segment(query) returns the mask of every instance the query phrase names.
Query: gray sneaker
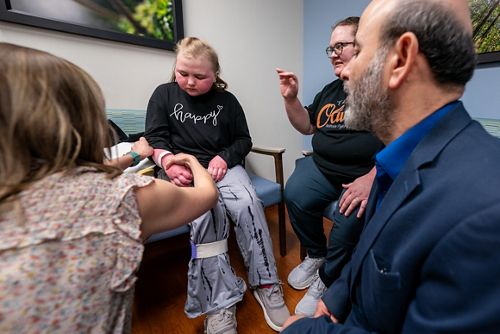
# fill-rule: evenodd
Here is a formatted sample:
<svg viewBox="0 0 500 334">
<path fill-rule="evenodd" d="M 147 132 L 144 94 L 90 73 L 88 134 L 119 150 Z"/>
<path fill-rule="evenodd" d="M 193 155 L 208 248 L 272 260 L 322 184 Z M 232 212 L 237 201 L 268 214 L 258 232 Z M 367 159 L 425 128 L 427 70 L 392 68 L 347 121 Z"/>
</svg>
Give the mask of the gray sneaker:
<svg viewBox="0 0 500 334">
<path fill-rule="evenodd" d="M 275 284 L 269 288 L 256 288 L 253 293 L 257 301 L 260 305 L 264 312 L 264 316 L 267 323 L 272 329 L 276 331 L 280 331 L 281 327 L 290 315 L 289 311 L 284 301 L 283 296 L 283 292 L 281 284 Z"/>
<path fill-rule="evenodd" d="M 226 309 L 223 309 L 216 313 L 207 315 L 204 322 L 204 334 L 237 334 L 237 325 L 235 313 L 236 313 L 236 306 L 234 305 Z"/>
<path fill-rule="evenodd" d="M 291 271 L 288 277 L 288 281 L 289 285 L 298 290 L 302 290 L 308 288 L 314 280 L 314 276 L 317 271 L 325 261 L 325 258 L 311 258 L 308 256 L 306 256 L 302 263 L 301 263 Z"/>
<path fill-rule="evenodd" d="M 322 281 L 318 274 L 315 274 L 314 277 L 315 278 L 313 282 L 304 296 L 299 302 L 296 306 L 295 310 L 295 314 L 299 315 L 304 315 L 310 317 L 314 315 L 317 305 L 323 294 L 327 289 L 325 285 Z"/>
</svg>

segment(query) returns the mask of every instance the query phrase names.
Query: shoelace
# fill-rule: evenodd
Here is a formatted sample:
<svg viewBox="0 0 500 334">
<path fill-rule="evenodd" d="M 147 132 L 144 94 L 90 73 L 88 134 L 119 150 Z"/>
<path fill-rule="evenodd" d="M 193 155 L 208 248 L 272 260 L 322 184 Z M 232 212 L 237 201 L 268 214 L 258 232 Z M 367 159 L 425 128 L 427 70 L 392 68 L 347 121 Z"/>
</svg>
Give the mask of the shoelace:
<svg viewBox="0 0 500 334">
<path fill-rule="evenodd" d="M 319 259 L 318 259 L 306 257 L 302 263 L 299 265 L 306 271 L 308 271 L 313 268 L 317 269 L 317 264 L 323 260 Z"/>
<path fill-rule="evenodd" d="M 281 306 L 283 303 L 283 295 L 282 291 L 281 286 L 280 284 L 276 284 L 272 286 L 273 287 L 263 289 L 268 297 L 269 303 L 270 301 L 270 306 Z"/>
<path fill-rule="evenodd" d="M 221 323 L 222 324 L 229 324 L 232 322 L 233 312 L 227 309 L 224 309 L 226 310 L 222 310 L 216 317 L 214 317 L 212 321 L 213 321 L 215 326 L 213 327 L 219 327 Z"/>
<path fill-rule="evenodd" d="M 318 275 L 316 275 L 316 277 L 310 287 L 307 293 L 308 294 L 316 298 L 320 298 L 323 294 L 326 289 L 326 287 L 323 283 Z"/>
</svg>

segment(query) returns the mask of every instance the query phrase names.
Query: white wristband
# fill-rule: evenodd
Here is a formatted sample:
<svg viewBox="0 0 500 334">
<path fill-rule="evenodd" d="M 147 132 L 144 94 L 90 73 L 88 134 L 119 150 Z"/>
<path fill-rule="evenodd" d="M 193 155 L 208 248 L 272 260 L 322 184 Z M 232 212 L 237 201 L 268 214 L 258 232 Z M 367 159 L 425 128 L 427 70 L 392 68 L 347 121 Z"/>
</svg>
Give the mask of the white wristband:
<svg viewBox="0 0 500 334">
<path fill-rule="evenodd" d="M 163 168 L 162 164 L 162 160 L 166 155 L 173 154 L 169 151 L 165 151 L 163 152 L 159 155 L 157 160 L 156 163 L 160 168 Z"/>
</svg>

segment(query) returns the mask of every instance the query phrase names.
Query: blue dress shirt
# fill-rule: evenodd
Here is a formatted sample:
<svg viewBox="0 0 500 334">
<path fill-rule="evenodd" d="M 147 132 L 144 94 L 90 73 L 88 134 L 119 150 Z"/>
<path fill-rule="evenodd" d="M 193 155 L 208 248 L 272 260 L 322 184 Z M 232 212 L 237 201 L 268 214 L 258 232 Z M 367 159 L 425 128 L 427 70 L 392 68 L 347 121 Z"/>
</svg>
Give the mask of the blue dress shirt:
<svg viewBox="0 0 500 334">
<path fill-rule="evenodd" d="M 440 108 L 411 128 L 376 154 L 375 158 L 376 174 L 376 179 L 379 190 L 377 196 L 377 207 L 379 206 L 383 198 L 407 161 L 413 151 L 418 144 L 439 121 L 442 117 L 459 103 L 458 101 L 453 101 Z"/>
</svg>

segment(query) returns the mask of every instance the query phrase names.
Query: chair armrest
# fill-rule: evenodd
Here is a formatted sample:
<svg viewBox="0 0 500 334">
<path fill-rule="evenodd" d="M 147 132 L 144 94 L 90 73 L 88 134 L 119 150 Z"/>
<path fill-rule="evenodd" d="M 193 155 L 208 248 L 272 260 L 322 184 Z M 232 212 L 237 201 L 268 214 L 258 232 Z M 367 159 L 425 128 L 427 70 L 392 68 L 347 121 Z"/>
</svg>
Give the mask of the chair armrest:
<svg viewBox="0 0 500 334">
<path fill-rule="evenodd" d="M 277 155 L 281 155 L 285 152 L 285 148 L 264 147 L 261 146 L 253 146 L 251 150 L 252 152 L 262 154 L 269 155 L 273 155 L 273 156 Z"/>
<path fill-rule="evenodd" d="M 281 188 L 281 192 L 283 192 L 284 184 L 283 167 L 283 163 L 282 156 L 285 151 L 285 148 L 264 147 L 258 146 L 253 146 L 250 152 L 261 154 L 273 156 L 274 160 L 276 182 L 280 184 Z"/>
</svg>

